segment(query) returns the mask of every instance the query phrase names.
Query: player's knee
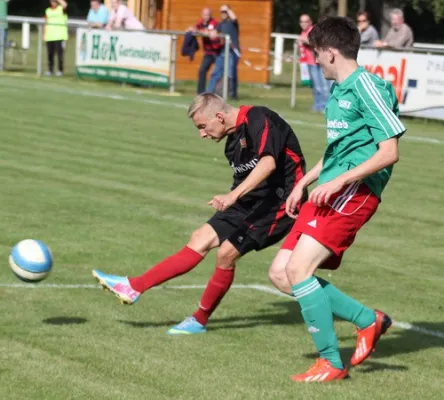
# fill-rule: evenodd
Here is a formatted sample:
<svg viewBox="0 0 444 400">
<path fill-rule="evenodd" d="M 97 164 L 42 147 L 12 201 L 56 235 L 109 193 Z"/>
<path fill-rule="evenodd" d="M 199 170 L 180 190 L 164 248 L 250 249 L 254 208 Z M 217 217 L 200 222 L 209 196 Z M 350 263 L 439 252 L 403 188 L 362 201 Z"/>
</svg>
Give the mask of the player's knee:
<svg viewBox="0 0 444 400">
<path fill-rule="evenodd" d="M 311 265 L 302 265 L 304 264 L 299 265 L 294 263 L 287 263 L 285 270 L 288 281 L 296 284 L 304 281 L 313 275 L 315 268 Z"/>
<path fill-rule="evenodd" d="M 285 267 L 276 268 L 276 266 L 272 265 L 269 270 L 269 271 L 268 275 L 270 280 L 275 287 L 282 292 L 287 294 L 291 294 L 291 286 L 289 283 Z"/>
<path fill-rule="evenodd" d="M 239 252 L 229 241 L 225 241 L 218 250 L 216 260 L 217 266 L 221 268 L 234 268 L 236 260 L 241 256 Z"/>
<path fill-rule="evenodd" d="M 212 235 L 205 227 L 201 227 L 193 232 L 190 237 L 188 244 L 188 246 L 197 252 L 204 254 L 211 250 L 213 248 L 218 246 L 218 240 L 217 235 Z"/>
</svg>

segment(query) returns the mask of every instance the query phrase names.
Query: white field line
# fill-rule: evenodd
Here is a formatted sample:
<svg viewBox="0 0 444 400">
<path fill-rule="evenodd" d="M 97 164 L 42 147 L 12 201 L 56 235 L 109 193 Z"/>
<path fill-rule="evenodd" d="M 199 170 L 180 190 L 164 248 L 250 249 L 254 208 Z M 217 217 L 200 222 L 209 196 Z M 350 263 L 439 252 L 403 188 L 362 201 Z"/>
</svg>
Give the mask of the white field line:
<svg viewBox="0 0 444 400">
<path fill-rule="evenodd" d="M 55 284 L 41 283 L 37 284 L 19 283 L 0 283 L 0 288 L 13 288 L 36 289 L 46 289 L 50 288 L 59 289 L 100 289 L 101 285 L 89 284 Z M 393 326 L 400 329 L 413 331 L 425 335 L 432 336 L 444 339 L 444 332 L 422 328 L 406 322 L 397 321 L 393 321 Z M 293 298 L 281 292 L 274 288 L 265 285 L 253 284 L 235 284 L 230 287 L 233 289 L 247 289 L 259 291 L 292 300 Z M 151 289 L 177 290 L 200 289 L 204 289 L 206 285 L 170 285 L 166 286 L 158 286 Z"/>
<path fill-rule="evenodd" d="M 172 107 L 182 109 L 188 109 L 188 105 L 184 103 L 136 97 L 131 97 L 120 94 L 116 94 L 100 92 L 94 92 L 86 90 L 79 90 L 60 87 L 56 87 L 49 85 L 41 84 L 37 82 L 33 82 L 25 87 L 28 88 L 44 89 L 50 91 L 88 97 L 95 97 L 121 101 L 142 103 L 167 107 Z M 413 141 L 430 144 L 444 144 L 444 140 L 436 139 L 436 138 L 412 136 L 407 134 L 401 140 Z M 292 124 L 314 128 L 326 129 L 326 125 L 302 120 L 286 119 L 286 121 Z M 5 85 L 15 88 L 22 87 L 12 84 L 7 81 Z"/>
</svg>

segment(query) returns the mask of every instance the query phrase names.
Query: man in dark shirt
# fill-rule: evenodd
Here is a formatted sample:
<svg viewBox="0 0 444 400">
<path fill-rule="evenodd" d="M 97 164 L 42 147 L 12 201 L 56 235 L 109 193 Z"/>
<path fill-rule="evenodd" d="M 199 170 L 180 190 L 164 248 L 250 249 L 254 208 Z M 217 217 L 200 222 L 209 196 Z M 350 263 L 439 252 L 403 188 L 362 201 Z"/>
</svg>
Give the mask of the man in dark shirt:
<svg viewBox="0 0 444 400">
<path fill-rule="evenodd" d="M 204 55 L 199 69 L 197 93 L 200 94 L 205 92 L 206 84 L 206 77 L 209 69 L 216 61 L 217 56 L 221 53 L 222 44 L 219 37 L 212 35 L 212 37 L 205 36 L 202 39 L 204 51 Z M 213 32 L 217 32 L 218 23 L 212 16 L 211 9 L 205 7 L 202 11 L 202 17 L 191 30 L 197 32 L 210 35 Z"/>
<path fill-rule="evenodd" d="M 218 26 L 217 30 L 220 35 L 230 35 L 230 55 L 228 76 L 229 80 L 229 94 L 232 99 L 237 99 L 238 95 L 238 64 L 241 53 L 240 54 L 239 35 L 239 24 L 236 15 L 233 10 L 226 5 L 223 5 L 220 9 L 221 17 L 221 21 Z M 210 80 L 209 86 L 207 91 L 213 93 L 215 90 L 218 83 L 223 77 L 224 72 L 225 52 L 222 50 L 216 61 L 215 67 Z"/>
<path fill-rule="evenodd" d="M 193 315 L 169 330 L 169 334 L 193 334 L 206 332 L 206 326 L 209 318 L 231 286 L 234 278 L 235 263 L 242 256 L 253 250 L 259 251 L 276 243 L 286 236 L 295 221 L 285 213 L 286 198 L 305 174 L 305 161 L 297 138 L 291 127 L 276 113 L 265 107 L 242 106 L 235 108 L 225 103 L 223 99 L 214 94 L 206 93 L 196 97 L 189 109 L 188 114 L 199 131 L 200 137 L 219 142 L 226 138 L 225 155 L 233 171 L 233 184 L 229 193 L 216 196 L 207 204 L 218 210 L 209 220 L 192 234 L 188 243 L 183 249 L 159 263 L 140 276 L 132 278 L 110 275 L 94 270 L 93 275 L 101 285 L 112 292 L 125 304 L 134 304 L 143 292 L 168 280 L 191 271 L 213 249 L 218 247 L 215 272 L 208 283 L 197 310 Z M 306 191 L 299 206 L 308 198 Z"/>
</svg>

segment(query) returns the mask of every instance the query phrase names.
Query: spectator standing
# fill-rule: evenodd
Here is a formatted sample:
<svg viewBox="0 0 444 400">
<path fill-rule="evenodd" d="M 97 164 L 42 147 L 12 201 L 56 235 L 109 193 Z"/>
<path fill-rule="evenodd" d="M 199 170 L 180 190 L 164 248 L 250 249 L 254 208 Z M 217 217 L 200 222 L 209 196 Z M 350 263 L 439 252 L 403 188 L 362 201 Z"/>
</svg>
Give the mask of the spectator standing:
<svg viewBox="0 0 444 400">
<path fill-rule="evenodd" d="M 414 42 L 414 38 L 412 30 L 404 21 L 404 15 L 402 10 L 398 9 L 393 9 L 390 14 L 390 19 L 391 27 L 383 41 L 378 40 L 374 44 L 375 47 L 380 48 L 407 48 L 412 47 Z"/>
<path fill-rule="evenodd" d="M 212 35 L 212 37 L 206 36 L 202 38 L 202 42 L 204 50 L 204 55 L 199 69 L 197 95 L 205 92 L 207 74 L 212 65 L 216 62 L 217 57 L 221 51 L 222 44 L 219 38 Z M 210 34 L 217 31 L 218 23 L 212 16 L 212 12 L 210 8 L 204 8 L 202 11 L 202 17 L 191 30 L 195 32 L 199 32 L 205 34 Z"/>
<path fill-rule="evenodd" d="M 50 0 L 50 7 L 47 8 L 45 12 L 45 17 L 46 23 L 44 29 L 44 40 L 47 46 L 48 62 L 48 68 L 47 75 L 51 77 L 54 73 L 54 65 L 55 55 L 57 52 L 58 62 L 58 69 L 57 76 L 62 76 L 64 69 L 64 42 L 68 40 L 67 10 L 68 4 L 65 0 Z"/>
<path fill-rule="evenodd" d="M 240 51 L 239 36 L 239 25 L 236 14 L 234 12 L 228 5 L 223 5 L 220 9 L 221 21 L 217 28 L 217 32 L 221 35 L 230 35 L 230 55 L 228 76 L 229 80 L 229 96 L 233 99 L 238 99 L 238 63 L 241 55 Z M 218 57 L 217 57 L 214 70 L 211 76 L 209 86 L 207 90 L 209 92 L 215 92 L 216 86 L 223 77 L 224 72 L 225 52 L 222 48 Z M 216 33 L 210 33 L 212 38 L 216 37 Z"/>
<path fill-rule="evenodd" d="M 357 24 L 361 37 L 361 45 L 368 46 L 373 46 L 375 41 L 379 40 L 379 35 L 375 27 L 370 24 L 369 15 L 366 11 L 362 11 L 357 14 Z"/>
<path fill-rule="evenodd" d="M 90 0 L 90 9 L 87 18 L 88 26 L 91 28 L 103 28 L 107 25 L 109 18 L 109 13 L 108 9 L 105 5 L 101 3 L 101 0 Z"/>
<path fill-rule="evenodd" d="M 308 33 L 313 29 L 313 24 L 310 16 L 306 14 L 302 14 L 299 20 L 301 31 L 300 38 L 298 43 L 299 47 L 300 56 L 308 66 L 309 73 L 312 87 L 313 99 L 313 103 L 312 110 L 316 112 L 323 112 L 329 96 L 330 84 L 325 78 L 324 74 L 320 66 L 316 61 L 315 53 L 308 41 Z"/>
<path fill-rule="evenodd" d="M 111 12 L 108 23 L 106 27 L 108 29 L 116 29 L 139 30 L 143 30 L 145 29 L 143 25 L 136 17 L 130 9 L 126 6 L 122 4 L 120 0 L 111 0 Z"/>
</svg>

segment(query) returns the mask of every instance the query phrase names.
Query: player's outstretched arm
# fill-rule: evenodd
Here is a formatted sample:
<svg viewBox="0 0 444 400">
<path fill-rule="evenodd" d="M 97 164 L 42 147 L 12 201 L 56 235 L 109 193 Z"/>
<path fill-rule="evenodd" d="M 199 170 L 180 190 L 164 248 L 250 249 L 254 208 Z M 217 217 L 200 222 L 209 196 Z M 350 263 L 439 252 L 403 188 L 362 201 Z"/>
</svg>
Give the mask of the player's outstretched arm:
<svg viewBox="0 0 444 400">
<path fill-rule="evenodd" d="M 208 204 L 212 206 L 219 211 L 224 211 L 231 206 L 238 200 L 253 190 L 269 177 L 276 169 L 276 163 L 274 157 L 269 155 L 264 155 L 259 161 L 256 166 L 244 181 L 236 188 L 231 192 L 225 195 L 216 195 Z"/>
<path fill-rule="evenodd" d="M 323 166 L 323 158 L 321 158 L 317 164 L 308 172 L 304 176 L 296 185 L 286 202 L 286 213 L 292 218 L 296 218 L 298 210 L 298 205 L 302 198 L 303 197 L 304 189 L 310 185 L 318 179 Z"/>
<path fill-rule="evenodd" d="M 313 191 L 310 193 L 309 200 L 310 201 L 319 206 L 327 204 L 331 196 L 341 190 L 344 186 L 361 180 L 383 169 L 396 163 L 399 159 L 398 146 L 398 138 L 394 137 L 387 140 L 383 141 L 378 144 L 379 148 L 377 152 L 370 158 L 366 161 L 358 166 L 346 172 L 329 182 L 319 186 Z"/>
</svg>

